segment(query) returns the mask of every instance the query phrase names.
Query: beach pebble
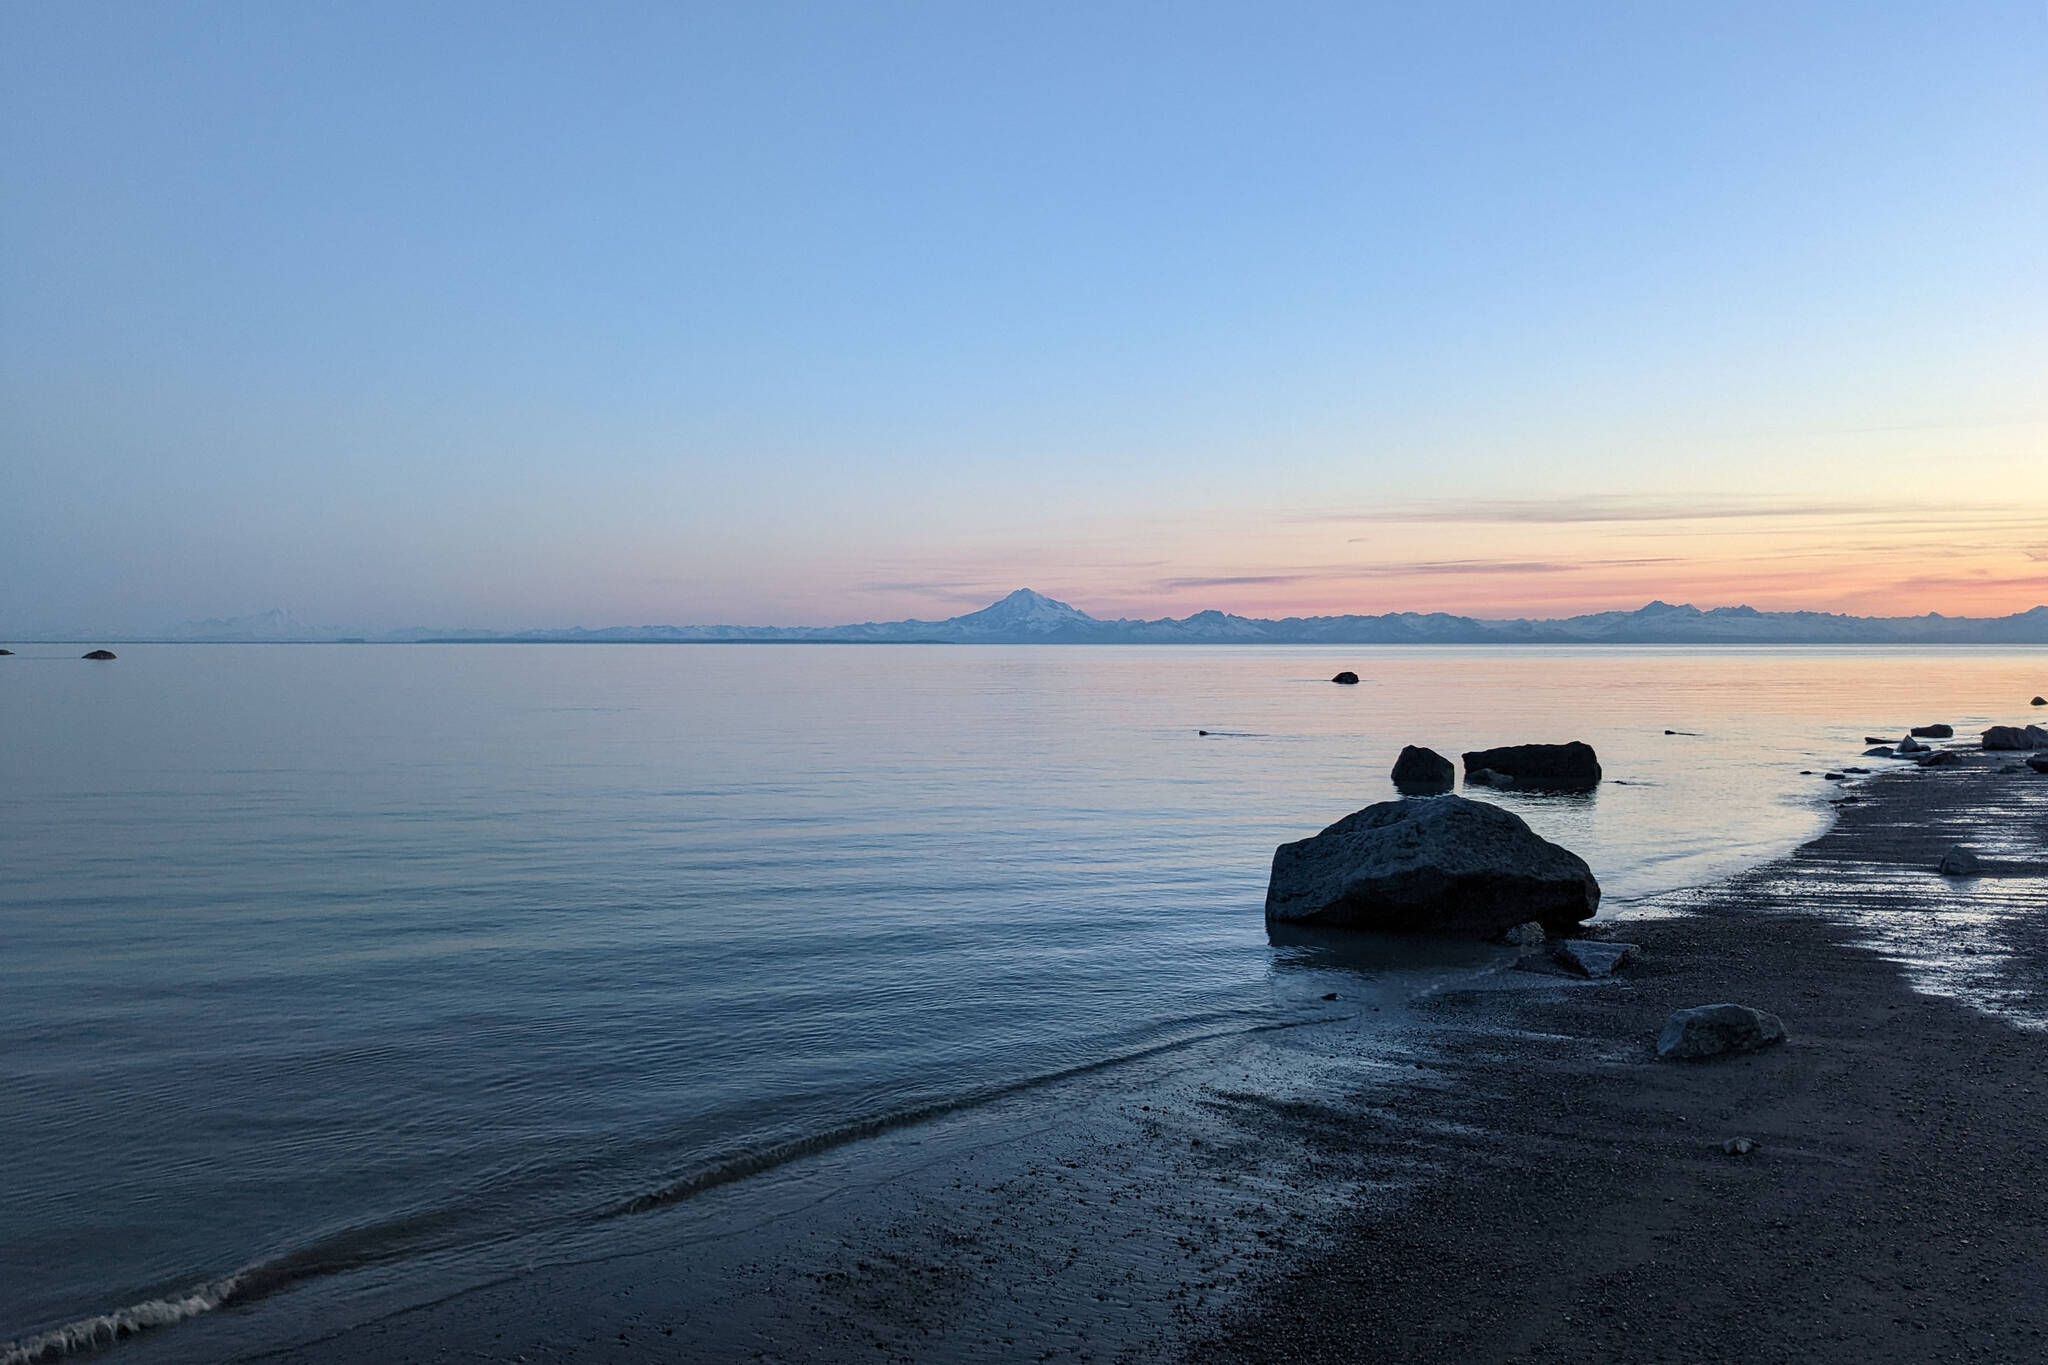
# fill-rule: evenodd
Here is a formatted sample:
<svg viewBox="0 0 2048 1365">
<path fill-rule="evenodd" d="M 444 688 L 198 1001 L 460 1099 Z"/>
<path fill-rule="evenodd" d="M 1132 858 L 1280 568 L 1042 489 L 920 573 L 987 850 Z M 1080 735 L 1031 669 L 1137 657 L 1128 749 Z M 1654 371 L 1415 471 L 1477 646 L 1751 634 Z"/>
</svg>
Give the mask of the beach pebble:
<svg viewBox="0 0 2048 1365">
<path fill-rule="evenodd" d="M 1588 978 L 1606 978 L 1635 961 L 1639 953 L 1639 945 L 1595 940 L 1565 940 L 1555 945 L 1551 955 L 1558 963 Z"/>
<path fill-rule="evenodd" d="M 1545 930 L 1539 922 L 1531 920 L 1511 927 L 1502 936 L 1504 942 L 1516 946 L 1530 946 L 1542 944 L 1546 938 Z"/>
<path fill-rule="evenodd" d="M 1695 1060 L 1730 1053 L 1747 1053 L 1782 1042 L 1788 1037 L 1781 1020 L 1774 1014 L 1730 1002 L 1681 1009 L 1670 1016 L 1657 1042 L 1658 1057 L 1669 1060 Z"/>
<path fill-rule="evenodd" d="M 1950 848 L 1942 857 L 1938 870 L 1943 876 L 1972 877 L 1980 875 L 1981 867 L 1979 860 L 1971 851 L 1960 845 Z"/>
<path fill-rule="evenodd" d="M 1756 1143 L 1748 1137 L 1739 1136 L 1728 1139 L 1723 1145 L 1722 1151 L 1727 1154 L 1733 1156 L 1748 1156 L 1756 1149 Z"/>
</svg>

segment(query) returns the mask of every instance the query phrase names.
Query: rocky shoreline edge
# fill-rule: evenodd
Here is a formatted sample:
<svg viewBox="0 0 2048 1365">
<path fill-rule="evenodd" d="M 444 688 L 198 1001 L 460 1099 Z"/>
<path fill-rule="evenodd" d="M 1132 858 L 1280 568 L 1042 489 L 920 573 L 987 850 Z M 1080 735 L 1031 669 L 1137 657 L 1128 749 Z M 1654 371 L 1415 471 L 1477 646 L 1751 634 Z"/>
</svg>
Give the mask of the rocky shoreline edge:
<svg viewBox="0 0 2048 1365">
<path fill-rule="evenodd" d="M 1601 928 L 1644 945 L 1640 963 L 1612 985 L 1531 993 L 1448 991 L 1421 1006 L 1442 1028 L 1441 1079 L 1359 1129 L 1359 1143 L 1400 1142 L 1433 1174 L 1399 1200 L 1361 1201 L 1333 1226 L 1325 1246 L 1292 1260 L 1187 1354 L 1192 1362 L 1829 1361 L 2038 1360 L 2048 1353 L 2048 1188 L 2039 1178 L 2048 1143 L 2048 782 L 1985 754 L 1964 752 L 1956 764 L 1891 773 L 1864 785 L 1827 833 L 1783 859 L 1670 902 L 1685 913 Z M 1756 1053 L 1690 1064 L 1658 1061 L 1652 1045 L 1672 1010 L 1734 1000 L 1781 1014 L 1793 1041 Z M 1943 994 L 1943 951 L 2004 957 L 1954 967 L 1962 977 L 1995 968 L 2012 1015 L 2004 1020 Z M 1943 852 L 1961 842 L 1989 852 L 1975 878 L 1942 877 Z M 1996 945 L 1972 931 L 1995 919 Z"/>
</svg>

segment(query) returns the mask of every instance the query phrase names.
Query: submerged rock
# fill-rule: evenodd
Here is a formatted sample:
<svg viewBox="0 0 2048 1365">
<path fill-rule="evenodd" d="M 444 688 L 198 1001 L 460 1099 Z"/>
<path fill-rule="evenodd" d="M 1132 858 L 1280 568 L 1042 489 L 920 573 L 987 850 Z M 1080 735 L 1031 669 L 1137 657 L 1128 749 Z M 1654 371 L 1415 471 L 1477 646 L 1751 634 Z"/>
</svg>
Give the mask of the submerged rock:
<svg viewBox="0 0 2048 1365">
<path fill-rule="evenodd" d="M 1518 785 L 1512 777 L 1494 770 L 1481 768 L 1477 770 L 1467 770 L 1465 781 L 1468 787 L 1486 787 L 1510 791 Z"/>
<path fill-rule="evenodd" d="M 1862 742 L 1868 745 L 1881 745 L 1888 746 L 1894 742 L 1887 737 L 1878 737 L 1865 735 Z"/>
<path fill-rule="evenodd" d="M 1732 1053 L 1747 1053 L 1785 1041 L 1787 1034 L 1778 1016 L 1750 1007 L 1727 1003 L 1681 1009 L 1670 1016 L 1657 1042 L 1658 1057 L 1670 1060 L 1692 1060 Z"/>
<path fill-rule="evenodd" d="M 1916 726 L 1911 728 L 1911 735 L 1920 738 L 1952 738 L 1954 733 L 1952 726 L 1944 723 L 1937 723 L 1923 726 Z"/>
<path fill-rule="evenodd" d="M 1410 745 L 1404 747 L 1392 769 L 1391 778 L 1394 785 L 1402 791 L 1435 792 L 1447 791 L 1455 784 L 1456 768 L 1450 760 L 1427 748 Z"/>
<path fill-rule="evenodd" d="M 1469 752 L 1462 755 L 1468 783 L 1475 772 L 1486 771 L 1508 777 L 1518 789 L 1571 792 L 1592 790 L 1601 780 L 1602 772 L 1593 747 L 1578 740 L 1563 744 L 1526 744 Z"/>
<path fill-rule="evenodd" d="M 1917 760 L 1918 766 L 1927 767 L 1958 766 L 1962 762 L 1960 754 L 1952 750 L 1945 750 L 1926 754 Z"/>
<path fill-rule="evenodd" d="M 1866 750 L 1862 756 L 1867 757 L 1877 757 L 1890 758 L 1895 757 L 1894 750 L 1888 746 L 1880 746 Z"/>
<path fill-rule="evenodd" d="M 1553 959 L 1569 969 L 1589 978 L 1604 978 L 1635 961 L 1639 953 L 1639 945 L 1595 940 L 1567 939 L 1555 945 L 1550 953 Z"/>
<path fill-rule="evenodd" d="M 1360 680 L 1355 672 L 1347 670 L 1339 672 L 1330 680 L 1336 684 L 1352 685 L 1358 684 Z"/>
<path fill-rule="evenodd" d="M 1488 803 L 1450 796 L 1380 803 L 1356 812 L 1308 839 L 1281 845 L 1274 855 L 1266 905 L 1267 922 L 1398 932 L 1434 932 L 1493 938 L 1526 921 L 1563 929 L 1593 916 L 1601 890 L 1583 858 L 1538 836 L 1518 815 Z"/>
<path fill-rule="evenodd" d="M 2032 727 L 2024 728 L 2013 726 L 1994 726 L 1982 732 L 1981 742 L 1984 749 L 2013 751 L 2033 749 L 2039 746 L 2028 732 Z"/>
<path fill-rule="evenodd" d="M 2027 766 L 2037 773 L 2048 774 L 2048 757 L 2031 757 L 2026 760 Z"/>
<path fill-rule="evenodd" d="M 1900 755 L 1908 755 L 1923 754 L 1931 751 L 1931 746 L 1922 744 L 1909 735 L 1895 746 L 1895 752 Z"/>
<path fill-rule="evenodd" d="M 1956 877 L 1973 877 L 1981 875 L 1981 865 L 1977 857 L 1968 848 L 1958 845 L 1950 848 L 1942 857 L 1938 869 L 1942 875 Z"/>
<path fill-rule="evenodd" d="M 87 660 L 113 660 L 118 657 L 111 651 L 103 649 L 98 649 L 89 652 L 80 657 Z"/>
</svg>

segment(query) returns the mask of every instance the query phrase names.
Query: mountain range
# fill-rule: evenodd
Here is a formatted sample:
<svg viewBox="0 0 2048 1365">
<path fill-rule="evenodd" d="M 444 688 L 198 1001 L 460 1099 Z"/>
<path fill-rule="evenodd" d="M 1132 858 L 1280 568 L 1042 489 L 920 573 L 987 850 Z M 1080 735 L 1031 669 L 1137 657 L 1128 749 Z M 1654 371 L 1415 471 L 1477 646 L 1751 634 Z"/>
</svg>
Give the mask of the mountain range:
<svg viewBox="0 0 2048 1365">
<path fill-rule="evenodd" d="M 375 643 L 628 643 L 1263 644 L 2048 644 L 2048 605 L 2005 617 L 1860 617 L 1818 612 L 1767 612 L 1744 606 L 1710 609 L 1654 602 L 1634 611 L 1613 611 L 1556 619 L 1490 620 L 1444 613 L 1398 613 L 1261 619 L 1208 610 L 1182 618 L 1102 620 L 1030 589 L 1020 589 L 979 611 L 938 621 L 907 620 L 820 627 L 713 625 L 658 625 L 538 630 L 507 633 L 414 629 L 366 637 Z M 198 622 L 147 638 L 180 642 L 315 642 L 345 638 L 276 610 L 252 616 Z"/>
</svg>

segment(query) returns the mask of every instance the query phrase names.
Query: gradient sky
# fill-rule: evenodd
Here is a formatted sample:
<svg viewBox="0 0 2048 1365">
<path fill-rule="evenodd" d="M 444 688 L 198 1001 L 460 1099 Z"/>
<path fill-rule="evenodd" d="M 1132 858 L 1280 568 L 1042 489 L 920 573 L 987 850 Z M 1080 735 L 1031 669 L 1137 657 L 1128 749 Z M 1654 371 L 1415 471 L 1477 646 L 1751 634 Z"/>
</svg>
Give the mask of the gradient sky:
<svg viewBox="0 0 2048 1365">
<path fill-rule="evenodd" d="M 0 632 L 144 626 L 286 606 L 306 621 L 351 628 L 699 622 L 815 623 L 951 614 L 1027 584 L 1103 615 L 1419 610 L 1548 615 L 1666 600 L 1879 612 L 2005 613 L 2048 601 L 2048 5 L 2027 3 L 971 4 L 6 4 L 0 28 Z"/>
</svg>

